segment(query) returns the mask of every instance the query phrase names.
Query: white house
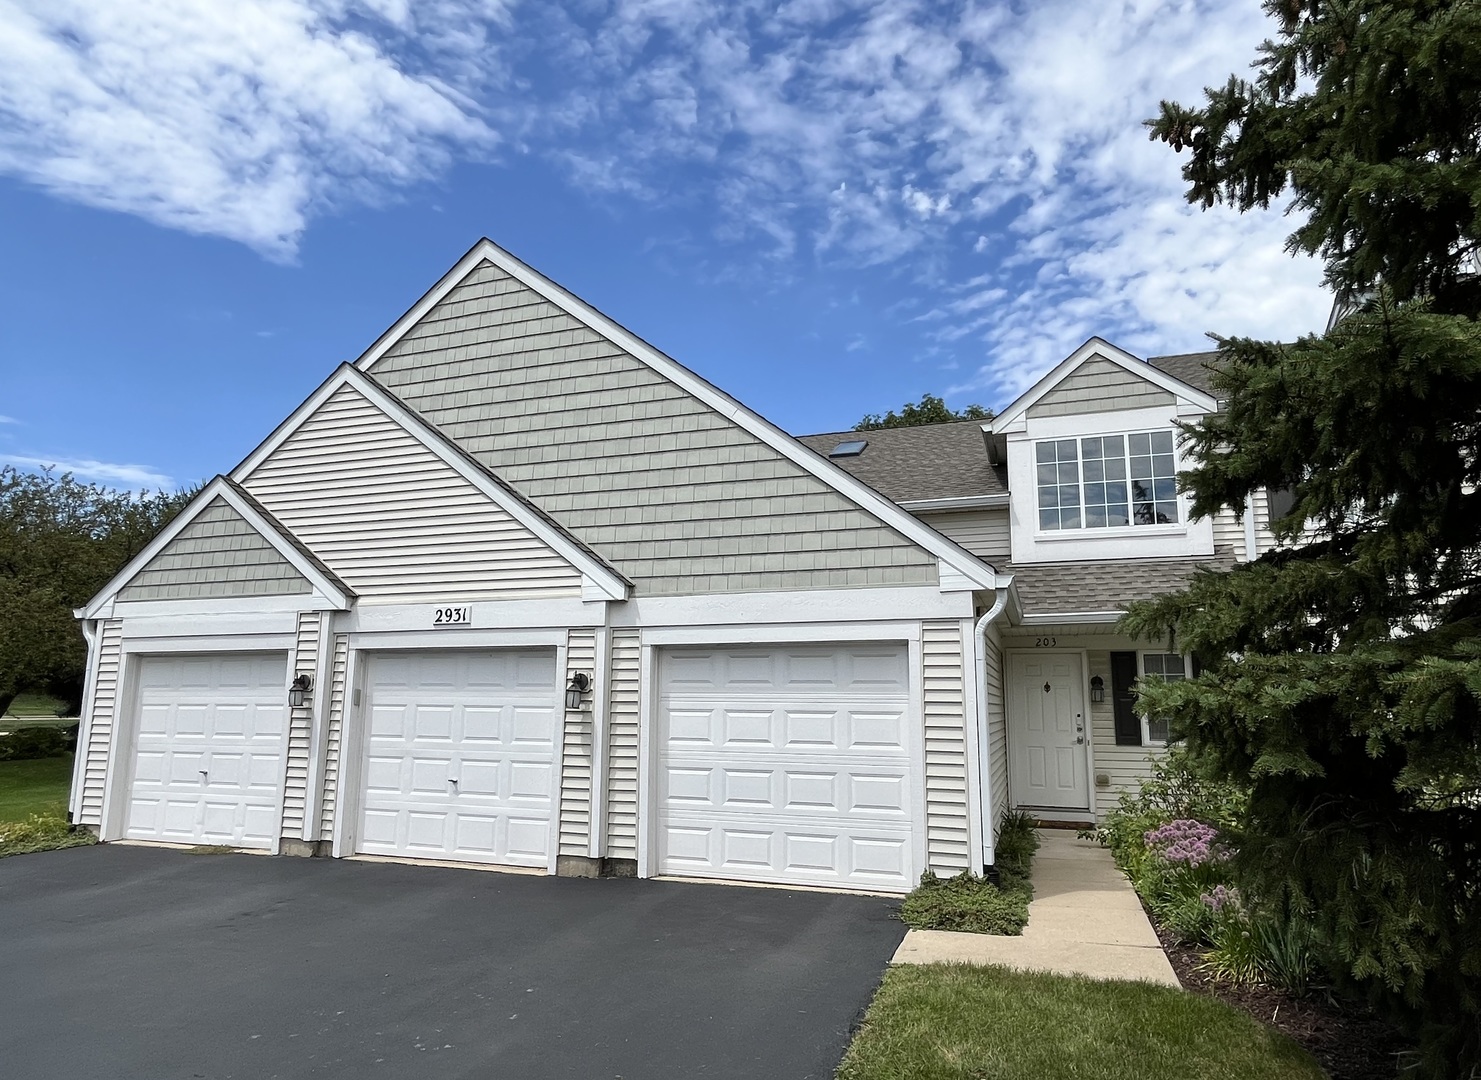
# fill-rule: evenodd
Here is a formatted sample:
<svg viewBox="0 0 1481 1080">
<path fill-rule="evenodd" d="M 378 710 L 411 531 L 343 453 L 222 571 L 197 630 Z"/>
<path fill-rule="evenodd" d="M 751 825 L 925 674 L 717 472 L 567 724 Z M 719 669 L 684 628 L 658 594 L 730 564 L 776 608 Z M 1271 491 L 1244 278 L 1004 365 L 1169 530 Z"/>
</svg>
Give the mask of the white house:
<svg viewBox="0 0 1481 1080">
<path fill-rule="evenodd" d="M 948 874 L 993 863 L 992 825 L 1011 804 L 1046 818 L 1089 821 L 1144 770 L 1160 732 L 1117 704 L 1135 673 L 1175 677 L 1186 661 L 1113 636 L 1120 602 L 1179 582 L 1192 568 L 1244 557 L 1266 541 L 1255 521 L 1192 522 L 1165 484 L 1177 462 L 1171 423 L 1216 407 L 1193 357 L 1149 364 L 1093 339 L 991 424 L 793 438 L 485 239 L 353 364 L 340 367 L 241 464 L 212 483 L 79 614 L 91 647 L 71 813 L 102 838 L 526 866 L 563 874 L 635 873 L 905 892 L 926 867 Z"/>
</svg>

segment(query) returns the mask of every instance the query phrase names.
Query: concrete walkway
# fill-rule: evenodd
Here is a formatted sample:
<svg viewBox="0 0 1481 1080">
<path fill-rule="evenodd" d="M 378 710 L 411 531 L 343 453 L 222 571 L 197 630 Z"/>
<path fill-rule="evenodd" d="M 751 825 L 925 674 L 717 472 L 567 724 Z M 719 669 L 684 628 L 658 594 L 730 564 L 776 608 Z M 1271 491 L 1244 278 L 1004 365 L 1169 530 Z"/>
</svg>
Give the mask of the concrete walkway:
<svg viewBox="0 0 1481 1080">
<path fill-rule="evenodd" d="M 1070 830 L 1041 830 L 1032 872 L 1036 898 L 1029 904 L 1029 921 L 1021 937 L 935 931 L 910 930 L 893 956 L 893 963 L 933 963 L 948 962 L 1001 965 L 1024 970 L 1039 970 L 1105 979 L 1142 980 L 1180 988 L 1180 984 L 1128 880 L 1115 865 L 1109 851 L 1092 841 L 1078 840 Z"/>
</svg>

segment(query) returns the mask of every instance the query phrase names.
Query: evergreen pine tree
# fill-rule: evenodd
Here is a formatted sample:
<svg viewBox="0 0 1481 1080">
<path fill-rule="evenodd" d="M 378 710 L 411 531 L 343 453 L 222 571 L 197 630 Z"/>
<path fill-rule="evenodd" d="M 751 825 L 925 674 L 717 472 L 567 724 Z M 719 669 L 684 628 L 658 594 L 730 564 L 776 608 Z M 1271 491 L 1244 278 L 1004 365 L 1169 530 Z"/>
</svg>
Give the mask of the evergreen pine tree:
<svg viewBox="0 0 1481 1080">
<path fill-rule="evenodd" d="M 1201 574 L 1184 592 L 1134 606 L 1124 624 L 1138 635 L 1172 634 L 1202 662 L 1199 678 L 1144 688 L 1145 707 L 1170 717 L 1199 761 L 1220 774 L 1253 784 L 1237 869 L 1259 902 L 1314 920 L 1331 967 L 1392 1006 L 1419 1033 L 1429 1075 L 1465 1075 L 1481 1067 L 1481 330 L 1481 276 L 1481 5 L 1471 0 L 1266 0 L 1278 34 L 1262 47 L 1253 81 L 1232 78 L 1198 109 L 1164 102 L 1151 134 L 1188 155 L 1183 168 L 1190 201 L 1249 210 L 1288 199 L 1300 223 L 1288 247 L 1320 257 L 1348 315 L 1325 333 L 1289 345 L 1221 338 L 1216 386 L 1227 407 L 1186 430 L 1198 463 L 1183 478 L 1196 515 L 1247 507 L 1260 490 L 1290 493 L 1289 508 L 1272 524 L 1281 542 L 1274 552 L 1225 574 Z"/>
</svg>

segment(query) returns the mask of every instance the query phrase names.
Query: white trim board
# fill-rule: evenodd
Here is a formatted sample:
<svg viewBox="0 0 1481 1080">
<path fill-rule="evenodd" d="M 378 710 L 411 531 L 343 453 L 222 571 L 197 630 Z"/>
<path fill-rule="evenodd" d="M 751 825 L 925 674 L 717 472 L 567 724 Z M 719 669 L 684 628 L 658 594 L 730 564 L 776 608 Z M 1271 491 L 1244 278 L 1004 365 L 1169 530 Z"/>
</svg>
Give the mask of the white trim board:
<svg viewBox="0 0 1481 1080">
<path fill-rule="evenodd" d="M 488 261 L 705 404 L 709 406 L 954 569 L 980 590 L 998 588 L 995 569 L 786 433 L 761 416 L 486 238 L 475 244 L 456 265 L 357 360 L 354 368 L 367 373 L 392 346 L 481 263 Z"/>
<path fill-rule="evenodd" d="M 984 432 L 1000 434 L 1016 426 L 1027 411 L 1077 368 L 1094 357 L 1099 356 L 1205 412 L 1215 412 L 1218 404 L 1214 398 L 1099 337 L 1091 337 L 1004 409 L 1002 413 L 983 425 Z"/>
<path fill-rule="evenodd" d="M 491 500 L 583 575 L 582 600 L 626 600 L 632 584 L 539 510 L 493 476 L 448 439 L 363 372 L 350 364 L 343 364 L 292 413 L 272 434 L 229 474 L 232 480 L 241 484 L 339 389 L 346 386 L 363 396 L 381 412 Z"/>
<path fill-rule="evenodd" d="M 218 475 L 204 486 L 181 512 L 89 601 L 79 617 L 87 619 L 112 617 L 114 597 L 216 498 L 222 498 L 310 583 L 314 590 L 312 597 L 294 593 L 289 603 L 280 598 L 260 598 L 224 599 L 195 602 L 195 610 L 219 610 L 235 606 L 277 609 L 327 606 L 342 610 L 351 607 L 355 594 L 337 579 L 333 579 L 286 538 L 279 523 L 268 519 L 252 499 L 243 497 L 228 477 Z"/>
</svg>

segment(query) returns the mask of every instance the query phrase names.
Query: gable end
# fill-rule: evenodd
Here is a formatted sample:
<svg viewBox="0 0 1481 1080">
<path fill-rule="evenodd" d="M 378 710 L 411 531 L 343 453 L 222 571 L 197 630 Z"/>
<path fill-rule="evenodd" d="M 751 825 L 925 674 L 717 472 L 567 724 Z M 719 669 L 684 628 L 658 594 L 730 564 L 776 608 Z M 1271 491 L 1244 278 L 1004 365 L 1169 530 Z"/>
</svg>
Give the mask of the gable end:
<svg viewBox="0 0 1481 1080">
<path fill-rule="evenodd" d="M 1029 418 L 1113 411 L 1173 405 L 1176 399 L 1174 395 L 1105 358 L 1097 356 L 1086 361 L 1028 409 L 1027 414 Z"/>
<path fill-rule="evenodd" d="M 210 501 L 176 536 L 130 579 L 117 596 L 123 601 L 226 598 L 307 594 L 313 591 L 312 584 L 286 558 L 220 495 Z"/>
</svg>

